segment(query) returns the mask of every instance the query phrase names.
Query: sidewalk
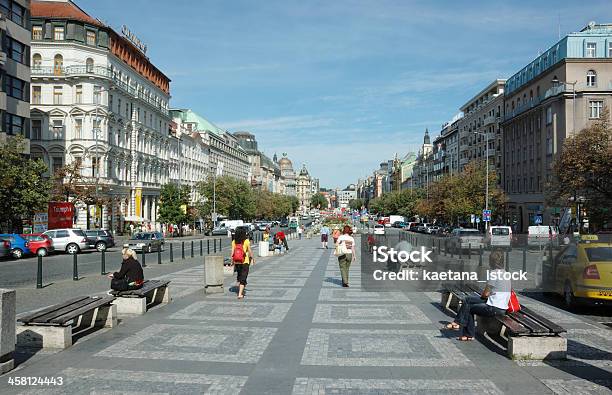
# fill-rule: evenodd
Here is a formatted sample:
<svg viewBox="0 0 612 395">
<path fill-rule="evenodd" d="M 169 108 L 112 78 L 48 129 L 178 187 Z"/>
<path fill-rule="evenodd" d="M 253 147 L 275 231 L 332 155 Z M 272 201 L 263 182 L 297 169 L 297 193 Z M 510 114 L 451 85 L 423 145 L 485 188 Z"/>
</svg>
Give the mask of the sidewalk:
<svg viewBox="0 0 612 395">
<path fill-rule="evenodd" d="M 331 250 L 322 250 L 318 240 L 290 241 L 291 252 L 284 256 L 259 259 L 250 274 L 246 298 L 241 301 L 228 291 L 234 280 L 226 276 L 226 294 L 203 295 L 203 265 L 197 263 L 176 272 L 159 275 L 171 280 L 172 304 L 152 309 L 144 316 L 122 320 L 118 328 L 102 331 L 80 340 L 67 350 L 57 353 L 43 353 L 28 360 L 11 373 L 0 377 L 0 394 L 40 393 L 40 387 L 15 387 L 7 384 L 8 378 L 29 376 L 64 377 L 64 386 L 44 387 L 45 393 L 76 394 L 95 392 L 136 393 L 293 394 L 359 394 L 450 393 L 567 394 L 609 393 L 612 382 L 612 343 L 610 330 L 536 301 L 521 300 L 542 314 L 556 321 L 567 329 L 569 360 L 560 362 L 516 362 L 476 341 L 459 344 L 451 334 L 440 330 L 441 322 L 450 319 L 439 309 L 439 293 L 364 292 L 360 288 L 360 269 L 358 263 L 351 267 L 350 289 L 341 288 L 337 261 Z"/>
</svg>

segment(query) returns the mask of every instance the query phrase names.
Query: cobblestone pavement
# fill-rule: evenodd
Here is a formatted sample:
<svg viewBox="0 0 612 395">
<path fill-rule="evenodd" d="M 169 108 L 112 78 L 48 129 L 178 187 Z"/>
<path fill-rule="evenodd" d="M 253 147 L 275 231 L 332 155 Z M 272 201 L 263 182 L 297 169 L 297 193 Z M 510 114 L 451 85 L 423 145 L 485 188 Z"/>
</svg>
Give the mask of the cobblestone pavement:
<svg viewBox="0 0 612 395">
<path fill-rule="evenodd" d="M 0 377 L 0 394 L 27 393 L 81 394 L 85 393 L 266 394 L 456 394 L 608 394 L 612 385 L 612 333 L 609 329 L 535 300 L 524 298 L 522 302 L 567 328 L 569 360 L 558 362 L 510 361 L 503 352 L 479 341 L 460 343 L 439 327 L 450 318 L 439 308 L 440 295 L 435 292 L 407 293 L 396 291 L 382 292 L 362 291 L 360 285 L 360 266 L 356 262 L 350 269 L 350 288 L 342 288 L 336 259 L 330 250 L 320 249 L 318 240 L 304 240 L 291 242 L 292 249 L 287 255 L 259 259 L 252 269 L 245 300 L 237 300 L 234 292 L 235 278 L 226 277 L 224 294 L 204 295 L 204 268 L 200 265 L 158 276 L 171 280 L 172 304 L 155 307 L 144 316 L 122 320 L 117 328 L 100 331 L 79 340 L 70 349 L 60 352 L 43 352 L 24 362 L 11 373 Z M 63 386 L 10 386 L 7 379 L 18 377 L 63 377 Z"/>
</svg>

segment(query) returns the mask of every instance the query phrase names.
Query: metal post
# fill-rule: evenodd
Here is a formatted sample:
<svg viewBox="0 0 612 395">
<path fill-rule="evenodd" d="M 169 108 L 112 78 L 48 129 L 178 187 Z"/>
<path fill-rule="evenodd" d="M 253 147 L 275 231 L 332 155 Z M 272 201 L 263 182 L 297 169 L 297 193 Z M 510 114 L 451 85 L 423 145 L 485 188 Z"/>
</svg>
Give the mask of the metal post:
<svg viewBox="0 0 612 395">
<path fill-rule="evenodd" d="M 101 253 L 101 275 L 105 275 L 106 274 L 105 265 L 105 250 L 102 250 Z"/>
<path fill-rule="evenodd" d="M 468 259 L 471 260 L 471 243 L 469 243 L 468 246 Z"/>
<path fill-rule="evenodd" d="M 213 239 L 213 244 L 214 250 L 213 248 L 213 253 L 216 253 L 217 251 L 217 246 L 216 239 Z"/>
<path fill-rule="evenodd" d="M 479 252 L 479 267 L 482 267 L 483 265 L 483 247 L 484 246 L 480 245 Z"/>
<path fill-rule="evenodd" d="M 169 251 L 170 257 L 170 262 L 173 262 L 174 261 L 173 256 L 173 243 L 170 243 L 170 253 Z"/>
<path fill-rule="evenodd" d="M 210 239 L 207 239 L 207 255 L 211 254 L 210 253 Z"/>
<path fill-rule="evenodd" d="M 43 257 L 40 255 L 38 255 L 37 260 L 37 283 L 36 288 L 39 289 L 43 288 L 42 283 L 42 261 Z"/>
<path fill-rule="evenodd" d="M 162 262 L 161 252 L 161 248 L 158 248 L 157 253 L 157 258 L 158 264 L 161 264 Z"/>
<path fill-rule="evenodd" d="M 73 255 L 73 279 L 74 281 L 78 281 L 78 268 L 77 259 L 77 255 L 75 252 Z"/>
<path fill-rule="evenodd" d="M 181 243 L 181 259 L 185 260 L 185 244 L 183 240 Z"/>
<path fill-rule="evenodd" d="M 146 256 L 144 248 L 142 248 L 141 251 L 141 258 L 142 262 L 141 263 L 143 267 L 146 266 Z"/>
<path fill-rule="evenodd" d="M 523 272 L 526 272 L 527 270 L 527 265 L 526 260 L 527 250 L 526 246 L 524 246 L 522 251 L 522 255 L 523 263 L 522 268 Z"/>
<path fill-rule="evenodd" d="M 203 256 L 203 240 L 200 239 L 200 256 Z"/>
<path fill-rule="evenodd" d="M 505 258 L 505 270 L 508 271 L 510 270 L 509 253 L 509 251 L 506 251 Z"/>
<path fill-rule="evenodd" d="M 222 240 L 220 237 L 219 242 L 219 251 L 222 251 Z"/>
<path fill-rule="evenodd" d="M 194 242 L 192 239 L 191 244 L 191 253 L 190 255 L 192 259 L 194 256 Z"/>
</svg>

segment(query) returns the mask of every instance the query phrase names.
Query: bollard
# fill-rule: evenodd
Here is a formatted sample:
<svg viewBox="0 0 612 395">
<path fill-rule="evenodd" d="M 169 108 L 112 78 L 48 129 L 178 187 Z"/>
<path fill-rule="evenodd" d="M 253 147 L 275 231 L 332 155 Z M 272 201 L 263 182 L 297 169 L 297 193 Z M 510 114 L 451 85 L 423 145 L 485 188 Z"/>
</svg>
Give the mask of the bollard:
<svg viewBox="0 0 612 395">
<path fill-rule="evenodd" d="M 471 243 L 469 243 L 468 246 L 468 260 L 471 260 Z"/>
<path fill-rule="evenodd" d="M 170 249 L 169 253 L 170 257 L 170 262 L 171 262 L 175 261 L 173 259 L 173 243 L 170 243 Z"/>
<path fill-rule="evenodd" d="M 213 239 L 213 253 L 216 253 L 217 251 L 217 246 L 216 239 Z"/>
<path fill-rule="evenodd" d="M 211 254 L 210 253 L 210 239 L 208 239 L 207 242 L 207 255 Z"/>
<path fill-rule="evenodd" d="M 523 261 L 522 268 L 523 272 L 527 272 L 527 264 L 526 260 L 527 250 L 526 246 L 524 246 L 522 252 L 522 257 Z"/>
<path fill-rule="evenodd" d="M 141 263 L 142 267 L 146 267 L 146 256 L 144 248 L 142 248 L 141 251 Z"/>
<path fill-rule="evenodd" d="M 102 250 L 101 253 L 101 275 L 105 275 L 106 274 L 105 265 L 105 250 Z"/>
<path fill-rule="evenodd" d="M 73 255 L 73 279 L 74 281 L 78 281 L 78 268 L 77 259 L 77 255 L 75 252 Z"/>
<path fill-rule="evenodd" d="M 505 256 L 505 269 L 506 271 L 510 271 L 509 253 L 509 252 L 510 251 L 506 251 Z"/>
<path fill-rule="evenodd" d="M 162 248 L 158 248 L 157 253 L 157 258 L 158 264 L 162 264 L 161 249 Z"/>
<path fill-rule="evenodd" d="M 479 249 L 479 267 L 482 267 L 483 265 L 483 246 L 481 245 Z"/>
<path fill-rule="evenodd" d="M 38 289 L 42 288 L 42 258 L 44 258 L 40 255 L 38 255 L 37 260 L 37 283 L 36 288 Z"/>
<path fill-rule="evenodd" d="M 193 258 L 194 256 L 194 243 L 192 239 L 191 244 L 191 252 L 190 257 Z"/>
<path fill-rule="evenodd" d="M 181 259 L 184 260 L 185 258 L 185 244 L 183 240 L 181 243 Z"/>
<path fill-rule="evenodd" d="M 203 240 L 200 240 L 200 256 L 203 256 Z"/>
<path fill-rule="evenodd" d="M 219 242 L 219 250 L 221 253 L 222 249 L 222 240 L 220 237 Z"/>
</svg>

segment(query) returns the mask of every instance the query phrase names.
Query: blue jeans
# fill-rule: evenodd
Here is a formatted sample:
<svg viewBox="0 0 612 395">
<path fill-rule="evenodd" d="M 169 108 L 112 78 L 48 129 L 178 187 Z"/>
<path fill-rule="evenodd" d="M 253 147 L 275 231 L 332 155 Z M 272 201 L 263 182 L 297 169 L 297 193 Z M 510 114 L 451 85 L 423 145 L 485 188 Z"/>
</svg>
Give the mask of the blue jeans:
<svg viewBox="0 0 612 395">
<path fill-rule="evenodd" d="M 462 326 L 462 336 L 475 337 L 475 322 L 474 315 L 489 317 L 493 317 L 497 315 L 501 315 L 505 314 L 505 310 L 492 306 L 486 304 L 486 301 L 478 296 L 469 296 L 465 298 L 457 314 L 455 322 Z"/>
</svg>

